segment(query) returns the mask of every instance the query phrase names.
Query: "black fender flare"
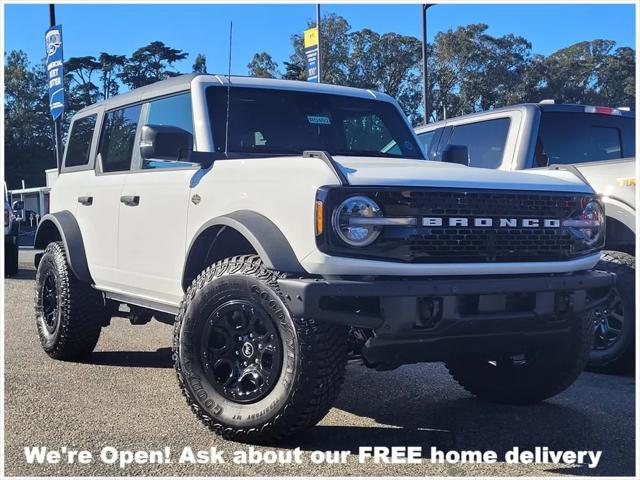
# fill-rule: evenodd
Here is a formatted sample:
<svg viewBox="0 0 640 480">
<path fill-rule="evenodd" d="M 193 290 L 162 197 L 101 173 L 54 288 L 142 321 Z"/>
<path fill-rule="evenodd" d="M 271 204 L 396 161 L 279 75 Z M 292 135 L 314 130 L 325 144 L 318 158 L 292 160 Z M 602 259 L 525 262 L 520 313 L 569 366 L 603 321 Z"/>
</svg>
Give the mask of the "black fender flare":
<svg viewBox="0 0 640 480">
<path fill-rule="evenodd" d="M 261 258 L 265 265 L 269 269 L 287 273 L 306 274 L 290 244 L 279 228 L 268 218 L 256 212 L 248 210 L 239 210 L 229 214 L 213 218 L 202 225 L 191 240 L 185 260 L 183 279 L 194 244 L 203 232 L 212 227 L 221 226 L 232 228 L 245 237 Z"/>
<path fill-rule="evenodd" d="M 39 249 L 44 249 L 55 237 L 56 230 L 64 245 L 68 263 L 73 273 L 79 280 L 90 284 L 94 283 L 88 266 L 84 244 L 81 232 L 77 221 L 71 212 L 65 210 L 63 211 L 47 214 L 43 216 L 38 226 L 35 237 L 34 248 Z M 36 268 L 39 261 L 37 257 L 36 264 Z"/>
</svg>

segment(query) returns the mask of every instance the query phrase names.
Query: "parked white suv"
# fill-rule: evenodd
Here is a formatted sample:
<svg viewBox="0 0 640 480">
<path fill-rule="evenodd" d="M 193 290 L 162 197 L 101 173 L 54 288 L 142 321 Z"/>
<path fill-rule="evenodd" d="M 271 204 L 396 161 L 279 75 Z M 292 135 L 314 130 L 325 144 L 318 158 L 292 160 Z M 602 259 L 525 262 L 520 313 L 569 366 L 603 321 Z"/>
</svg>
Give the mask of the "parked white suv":
<svg viewBox="0 0 640 480">
<path fill-rule="evenodd" d="M 42 348 L 53 358 L 72 359 L 91 353 L 102 330 L 126 303 L 132 323 L 144 323 L 153 318 L 175 324 L 173 352 L 178 379 L 184 395 L 198 417 L 215 432 L 239 441 L 271 442 L 313 425 L 325 415 L 339 392 L 348 356 L 361 358 L 364 364 L 381 370 L 422 361 L 445 361 L 456 380 L 475 395 L 502 403 L 539 402 L 567 388 L 584 368 L 592 342 L 590 310 L 604 300 L 615 275 L 594 271 L 604 240 L 603 202 L 573 172 L 502 172 L 427 161 L 408 122 L 393 99 L 379 92 L 300 82 L 191 74 L 157 83 L 88 107 L 74 116 L 60 176 L 51 192 L 51 213 L 42 218 L 35 240 L 36 248 L 47 248 L 38 262 L 36 316 Z"/>
</svg>

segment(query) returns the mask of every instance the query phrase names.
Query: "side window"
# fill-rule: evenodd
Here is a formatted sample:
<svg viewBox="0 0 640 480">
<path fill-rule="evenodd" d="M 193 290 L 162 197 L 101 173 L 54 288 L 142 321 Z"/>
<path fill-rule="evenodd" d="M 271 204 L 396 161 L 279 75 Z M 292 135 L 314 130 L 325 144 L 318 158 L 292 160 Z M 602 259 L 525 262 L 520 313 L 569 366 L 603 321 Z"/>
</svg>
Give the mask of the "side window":
<svg viewBox="0 0 640 480">
<path fill-rule="evenodd" d="M 603 161 L 632 156 L 635 151 L 634 135 L 627 133 L 634 128 L 634 122 L 632 118 L 609 115 L 605 115 L 577 112 L 543 112 L 540 125 L 538 141 L 544 156 L 542 160 L 550 164 L 563 164 L 584 163 L 596 161 Z M 536 167 L 540 164 L 536 159 Z"/>
<path fill-rule="evenodd" d="M 418 140 L 419 140 L 427 160 L 435 160 L 435 150 L 438 145 L 438 140 L 440 137 L 440 133 L 445 127 L 441 127 L 435 129 L 428 132 L 423 132 L 418 134 Z"/>
<path fill-rule="evenodd" d="M 622 129 L 623 143 L 622 156 L 626 158 L 635 157 L 635 145 L 636 141 L 635 136 L 635 118 L 625 118 L 622 123 Z"/>
<path fill-rule="evenodd" d="M 89 161 L 92 139 L 96 121 L 97 115 L 93 114 L 85 117 L 74 120 L 69 137 L 65 158 L 65 167 L 74 167 L 88 165 Z"/>
<path fill-rule="evenodd" d="M 431 131 L 429 131 L 419 134 L 418 137 L 426 152 L 427 151 L 428 151 L 435 134 L 435 130 Z"/>
<path fill-rule="evenodd" d="M 185 131 L 193 135 L 194 130 L 193 123 L 191 100 L 191 93 L 186 93 L 156 100 L 149 103 L 146 125 L 156 125 L 176 127 Z M 194 164 L 188 162 L 165 160 L 167 159 L 153 159 L 143 158 L 142 163 L 142 169 L 173 168 L 190 166 Z"/>
<path fill-rule="evenodd" d="M 502 163 L 504 151 L 509 129 L 510 122 L 510 118 L 498 118 L 500 119 L 489 120 L 462 125 L 452 126 L 453 130 L 450 138 L 447 144 L 462 145 L 467 146 L 469 153 L 469 165 L 475 167 L 498 169 Z"/>
<path fill-rule="evenodd" d="M 126 171 L 130 169 L 136 134 L 137 127 L 141 109 L 141 105 L 136 105 L 106 113 L 102 130 L 100 142 L 99 154 L 101 158 L 103 172 L 107 172 Z"/>
</svg>

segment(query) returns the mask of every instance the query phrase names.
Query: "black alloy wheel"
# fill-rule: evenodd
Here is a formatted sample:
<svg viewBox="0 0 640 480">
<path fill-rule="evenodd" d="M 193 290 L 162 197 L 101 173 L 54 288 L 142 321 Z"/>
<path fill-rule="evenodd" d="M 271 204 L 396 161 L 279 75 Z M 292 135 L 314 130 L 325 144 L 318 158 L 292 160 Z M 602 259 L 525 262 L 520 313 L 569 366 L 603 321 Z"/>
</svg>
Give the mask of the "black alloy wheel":
<svg viewBox="0 0 640 480">
<path fill-rule="evenodd" d="M 611 348 L 620 338 L 624 327 L 625 311 L 623 300 L 617 288 L 613 288 L 606 302 L 595 308 L 593 313 L 594 329 L 594 350 L 605 350 Z"/>
<path fill-rule="evenodd" d="M 273 388 L 281 372 L 283 353 L 280 336 L 273 321 L 261 307 L 245 300 L 231 300 L 215 309 L 204 326 L 201 349 L 203 368 L 216 391 L 229 400 L 240 403 L 252 403 L 264 398 Z"/>
<path fill-rule="evenodd" d="M 45 276 L 41 293 L 42 297 L 42 315 L 45 326 L 50 335 L 54 333 L 58 327 L 59 323 L 58 304 L 58 290 L 55 275 L 53 271 L 47 271 Z"/>
</svg>

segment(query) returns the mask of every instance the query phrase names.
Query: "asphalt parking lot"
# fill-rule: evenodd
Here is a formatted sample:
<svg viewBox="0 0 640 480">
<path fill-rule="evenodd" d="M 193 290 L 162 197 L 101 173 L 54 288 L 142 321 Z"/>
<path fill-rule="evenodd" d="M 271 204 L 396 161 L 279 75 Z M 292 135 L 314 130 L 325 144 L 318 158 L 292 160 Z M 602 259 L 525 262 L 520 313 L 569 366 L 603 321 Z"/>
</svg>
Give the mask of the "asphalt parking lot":
<svg viewBox="0 0 640 480">
<path fill-rule="evenodd" d="M 346 465 L 315 465 L 305 460 L 301 465 L 195 465 L 179 463 L 134 465 L 122 470 L 117 466 L 96 462 L 88 464 L 27 465 L 23 448 L 27 446 L 86 449 L 97 455 L 104 446 L 136 450 L 159 450 L 169 446 L 172 452 L 181 452 L 186 445 L 201 451 L 215 446 L 229 452 L 249 447 L 217 438 L 195 419 L 179 392 L 170 357 L 171 327 L 155 322 L 142 326 L 131 326 L 125 319 L 115 319 L 103 332 L 96 351 L 87 363 L 70 363 L 51 360 L 39 347 L 33 317 L 34 271 L 22 269 L 16 278 L 5 279 L 5 475 L 93 475 L 231 475 L 236 476 L 283 475 L 458 475 L 542 476 L 547 475 L 634 475 L 635 383 L 633 374 L 614 376 L 586 373 L 564 393 L 538 406 L 510 407 L 479 402 L 457 385 L 440 364 L 411 366 L 381 373 L 351 364 L 348 368 L 345 386 L 334 408 L 317 427 L 281 447 L 302 449 L 303 454 L 313 450 L 348 450 L 356 453 L 360 446 L 421 446 L 426 459 L 432 446 L 445 450 L 495 450 L 499 455 L 516 446 L 529 450 L 542 445 L 557 450 L 603 450 L 598 468 L 548 464 L 526 465 L 492 464 L 434 465 L 427 461 L 420 464 L 360 464 L 352 457 Z"/>
</svg>

